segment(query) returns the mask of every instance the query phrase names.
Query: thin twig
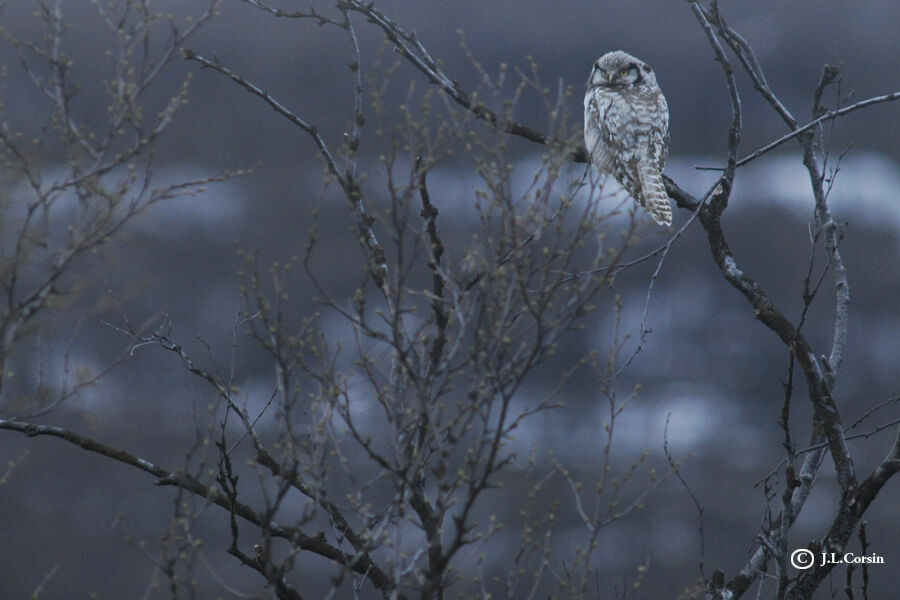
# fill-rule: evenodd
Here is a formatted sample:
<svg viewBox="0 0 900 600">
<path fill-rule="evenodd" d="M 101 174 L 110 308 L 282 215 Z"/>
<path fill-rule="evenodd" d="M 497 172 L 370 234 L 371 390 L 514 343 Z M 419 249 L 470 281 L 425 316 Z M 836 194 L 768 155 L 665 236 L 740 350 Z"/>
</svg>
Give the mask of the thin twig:
<svg viewBox="0 0 900 600">
<path fill-rule="evenodd" d="M 705 548 L 704 521 L 704 509 L 699 500 L 681 473 L 681 465 L 675 461 L 668 447 L 668 429 L 670 421 L 671 413 L 667 413 L 664 430 L 663 449 L 668 463 L 672 471 L 687 492 L 693 503 L 698 514 L 699 524 L 698 529 L 699 533 L 700 553 L 699 567 L 701 578 L 707 583 L 704 564 Z"/>
<path fill-rule="evenodd" d="M 717 183 L 697 205 L 691 216 L 669 239 L 663 246 L 643 257 L 622 265 L 613 265 L 610 269 L 611 277 L 626 268 L 655 256 L 661 253 L 658 263 L 650 279 L 644 301 L 639 328 L 638 345 L 632 353 L 618 369 L 616 375 L 621 374 L 643 349 L 647 335 L 650 331 L 646 326 L 647 319 L 649 314 L 649 307 L 654 287 L 668 253 L 675 243 L 697 218 L 709 198 L 711 198 L 719 187 Z"/>
<path fill-rule="evenodd" d="M 182 52 L 185 59 L 197 62 L 202 65 L 226 76 L 255 95 L 259 97 L 278 113 L 300 128 L 312 137 L 320 153 L 326 161 L 329 171 L 337 180 L 342 187 L 346 187 L 347 183 L 338 168 L 334 157 L 315 126 L 311 124 L 287 108 L 266 91 L 237 74 L 215 60 L 210 60 L 185 47 Z"/>
<path fill-rule="evenodd" d="M 836 119 L 849 113 L 875 104 L 894 101 L 900 99 L 900 91 L 888 94 L 872 97 L 842 108 L 830 111 L 768 144 L 737 161 L 736 167 L 741 167 L 788 141 L 804 133 L 826 121 Z M 694 167 L 699 170 L 724 170 L 720 167 Z"/>
</svg>

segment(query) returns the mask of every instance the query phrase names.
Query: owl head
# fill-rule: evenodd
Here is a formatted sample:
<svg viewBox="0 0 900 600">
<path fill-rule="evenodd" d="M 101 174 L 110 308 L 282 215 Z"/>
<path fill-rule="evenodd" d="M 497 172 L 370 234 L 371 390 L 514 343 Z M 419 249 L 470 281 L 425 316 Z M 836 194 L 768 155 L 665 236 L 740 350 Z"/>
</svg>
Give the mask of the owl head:
<svg viewBox="0 0 900 600">
<path fill-rule="evenodd" d="M 605 87 L 624 88 L 645 84 L 656 85 L 655 75 L 651 67 L 642 61 L 623 51 L 619 50 L 605 54 L 593 64 L 592 71 L 588 83 L 589 88 L 599 86 Z"/>
</svg>

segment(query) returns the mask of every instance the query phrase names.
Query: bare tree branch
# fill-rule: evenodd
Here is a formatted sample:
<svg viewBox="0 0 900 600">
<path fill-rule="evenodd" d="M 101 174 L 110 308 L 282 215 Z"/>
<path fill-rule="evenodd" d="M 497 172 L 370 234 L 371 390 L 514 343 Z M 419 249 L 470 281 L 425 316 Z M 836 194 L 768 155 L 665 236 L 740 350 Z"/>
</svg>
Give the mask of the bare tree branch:
<svg viewBox="0 0 900 600">
<path fill-rule="evenodd" d="M 788 141 L 803 134 L 827 121 L 833 120 L 860 109 L 884 102 L 891 102 L 900 99 L 900 91 L 888 94 L 872 97 L 842 108 L 829 111 L 813 120 L 755 151 L 736 162 L 737 167 L 743 166 Z"/>
<path fill-rule="evenodd" d="M 300 548 L 320 555 L 339 564 L 344 564 L 358 573 L 371 577 L 374 566 L 370 560 L 359 558 L 348 564 L 345 553 L 316 536 L 307 536 L 295 528 L 283 526 L 262 516 L 249 506 L 228 497 L 228 495 L 215 487 L 207 485 L 188 474 L 168 470 L 147 460 L 60 427 L 0 419 L 0 429 L 20 432 L 28 437 L 43 436 L 56 437 L 87 451 L 133 467 L 156 477 L 156 485 L 177 487 L 204 498 L 249 522 L 268 531 L 272 536 L 289 540 Z M 383 589 L 386 593 L 393 589 L 393 585 L 387 582 L 387 587 Z"/>
<path fill-rule="evenodd" d="M 335 159 L 316 127 L 288 109 L 270 94 L 218 62 L 217 60 L 210 60 L 198 54 L 191 49 L 183 48 L 182 53 L 185 59 L 197 62 L 206 68 L 211 69 L 228 77 L 233 81 L 253 94 L 259 97 L 278 113 L 308 134 L 313 140 L 319 152 L 325 160 L 329 171 L 343 188 L 348 185 L 338 167 Z"/>
</svg>

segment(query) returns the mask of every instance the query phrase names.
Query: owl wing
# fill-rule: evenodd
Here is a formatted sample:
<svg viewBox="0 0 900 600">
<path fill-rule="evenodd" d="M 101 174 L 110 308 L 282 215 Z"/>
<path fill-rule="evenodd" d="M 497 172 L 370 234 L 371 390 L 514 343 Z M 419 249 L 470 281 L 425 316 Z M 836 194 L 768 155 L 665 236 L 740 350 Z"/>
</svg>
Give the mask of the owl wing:
<svg viewBox="0 0 900 600">
<path fill-rule="evenodd" d="M 640 190 L 636 157 L 633 150 L 627 150 L 628 131 L 620 116 L 628 110 L 628 106 L 622 106 L 623 98 L 614 94 L 605 94 L 601 88 L 588 93 L 585 99 L 585 141 L 593 163 L 602 174 L 611 174 L 633 197 L 639 198 Z"/>
<path fill-rule="evenodd" d="M 665 190 L 662 174 L 667 157 L 668 135 L 668 110 L 664 96 L 660 92 L 656 100 L 656 113 L 651 120 L 655 124 L 651 128 L 647 137 L 647 147 L 643 157 L 638 162 L 638 176 L 640 180 L 641 196 L 639 200 L 648 211 L 657 224 L 671 226 L 672 222 L 672 211 L 669 199 Z"/>
<path fill-rule="evenodd" d="M 666 162 L 668 145 L 670 136 L 668 127 L 669 121 L 669 114 L 666 100 L 662 92 L 657 92 L 655 102 L 655 110 L 654 121 L 655 125 L 650 132 L 651 154 L 655 163 L 657 164 L 660 172 L 662 172 Z"/>
<path fill-rule="evenodd" d="M 621 150 L 620 144 L 608 127 L 605 114 L 608 109 L 609 100 L 602 101 L 598 94 L 589 92 L 585 99 L 584 135 L 586 146 L 592 162 L 602 174 L 611 174 L 615 158 Z"/>
</svg>

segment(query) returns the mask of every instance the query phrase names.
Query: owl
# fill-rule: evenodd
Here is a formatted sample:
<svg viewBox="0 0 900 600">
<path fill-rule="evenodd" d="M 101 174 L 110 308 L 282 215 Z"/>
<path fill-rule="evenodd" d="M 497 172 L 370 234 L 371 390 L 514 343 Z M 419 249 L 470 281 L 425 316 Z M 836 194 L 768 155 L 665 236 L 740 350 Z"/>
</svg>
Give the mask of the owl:
<svg viewBox="0 0 900 600">
<path fill-rule="evenodd" d="M 592 162 L 602 174 L 612 174 L 634 199 L 648 211 L 657 224 L 669 226 L 672 222 L 672 209 L 661 177 L 667 154 L 668 132 L 668 107 L 652 68 L 642 61 L 622 51 L 614 51 L 604 55 L 593 64 L 584 101 L 584 133 L 586 146 Z"/>
</svg>

